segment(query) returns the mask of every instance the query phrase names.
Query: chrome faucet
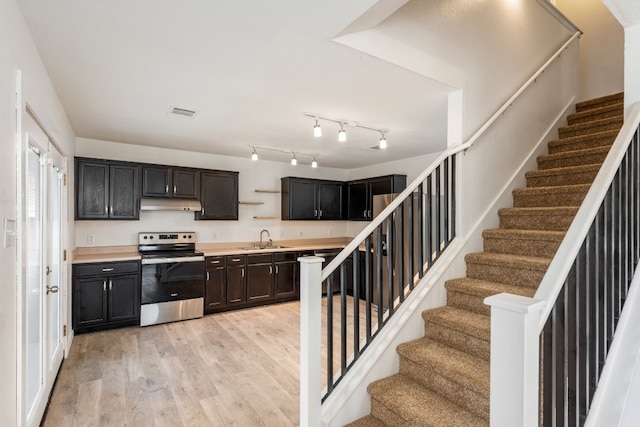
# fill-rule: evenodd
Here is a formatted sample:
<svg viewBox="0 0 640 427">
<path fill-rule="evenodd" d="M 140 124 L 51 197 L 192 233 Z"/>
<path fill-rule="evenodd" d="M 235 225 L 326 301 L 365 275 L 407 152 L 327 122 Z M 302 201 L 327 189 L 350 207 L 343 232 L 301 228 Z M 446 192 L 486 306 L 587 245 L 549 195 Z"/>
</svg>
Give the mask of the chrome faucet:
<svg viewBox="0 0 640 427">
<path fill-rule="evenodd" d="M 263 229 L 260 233 L 260 238 L 259 247 L 262 248 L 263 248 L 270 245 L 272 242 L 269 231 L 267 229 Z M 263 233 L 267 232 L 267 237 L 269 240 L 269 244 L 265 245 L 263 243 Z"/>
</svg>

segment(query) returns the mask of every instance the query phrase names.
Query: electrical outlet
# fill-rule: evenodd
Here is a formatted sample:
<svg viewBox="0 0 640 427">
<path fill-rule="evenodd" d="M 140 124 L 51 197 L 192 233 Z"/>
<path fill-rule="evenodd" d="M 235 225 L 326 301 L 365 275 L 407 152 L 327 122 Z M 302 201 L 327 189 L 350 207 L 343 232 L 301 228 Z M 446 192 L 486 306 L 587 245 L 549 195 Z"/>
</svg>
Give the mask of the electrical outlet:
<svg viewBox="0 0 640 427">
<path fill-rule="evenodd" d="M 87 243 L 90 244 L 94 244 L 96 240 L 94 234 L 88 234 L 87 237 Z"/>
<path fill-rule="evenodd" d="M 215 240 L 217 239 L 217 232 L 213 231 L 215 232 L 212 232 L 212 239 Z"/>
<path fill-rule="evenodd" d="M 302 237 L 303 236 L 303 232 L 301 231 L 299 231 L 299 237 Z"/>
<path fill-rule="evenodd" d="M 330 227 L 328 230 L 328 235 L 331 236 L 333 235 L 333 231 Z"/>
</svg>

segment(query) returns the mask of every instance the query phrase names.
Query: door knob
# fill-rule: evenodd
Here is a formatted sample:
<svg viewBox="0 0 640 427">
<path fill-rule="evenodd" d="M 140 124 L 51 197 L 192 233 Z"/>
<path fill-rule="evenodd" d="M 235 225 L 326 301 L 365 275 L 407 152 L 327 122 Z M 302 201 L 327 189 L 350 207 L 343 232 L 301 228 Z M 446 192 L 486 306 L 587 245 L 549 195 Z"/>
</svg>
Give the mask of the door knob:
<svg viewBox="0 0 640 427">
<path fill-rule="evenodd" d="M 46 287 L 47 291 L 46 294 L 53 293 L 57 293 L 59 290 L 59 286 L 48 286 Z"/>
</svg>

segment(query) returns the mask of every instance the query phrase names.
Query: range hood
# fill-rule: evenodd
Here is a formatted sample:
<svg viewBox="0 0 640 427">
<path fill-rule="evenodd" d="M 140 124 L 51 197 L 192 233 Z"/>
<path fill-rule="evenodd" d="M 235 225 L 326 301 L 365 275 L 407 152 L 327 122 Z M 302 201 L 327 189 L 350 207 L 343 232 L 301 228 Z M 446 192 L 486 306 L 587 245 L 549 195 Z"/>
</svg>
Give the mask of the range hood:
<svg viewBox="0 0 640 427">
<path fill-rule="evenodd" d="M 174 199 L 152 198 L 142 198 L 140 201 L 140 211 L 190 211 L 194 212 L 201 211 L 202 209 L 200 201 L 191 199 Z"/>
</svg>

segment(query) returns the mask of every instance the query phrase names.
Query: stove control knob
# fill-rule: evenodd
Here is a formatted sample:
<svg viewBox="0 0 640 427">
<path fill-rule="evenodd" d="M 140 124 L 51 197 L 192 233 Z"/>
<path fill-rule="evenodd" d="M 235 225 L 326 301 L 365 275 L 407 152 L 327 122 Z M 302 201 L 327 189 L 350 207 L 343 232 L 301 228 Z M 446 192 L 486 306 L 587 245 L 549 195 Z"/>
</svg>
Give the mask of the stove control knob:
<svg viewBox="0 0 640 427">
<path fill-rule="evenodd" d="M 148 238 L 152 239 L 155 237 L 151 236 Z"/>
<path fill-rule="evenodd" d="M 142 237 L 146 240 L 147 238 L 148 240 L 148 236 L 147 236 Z"/>
</svg>

